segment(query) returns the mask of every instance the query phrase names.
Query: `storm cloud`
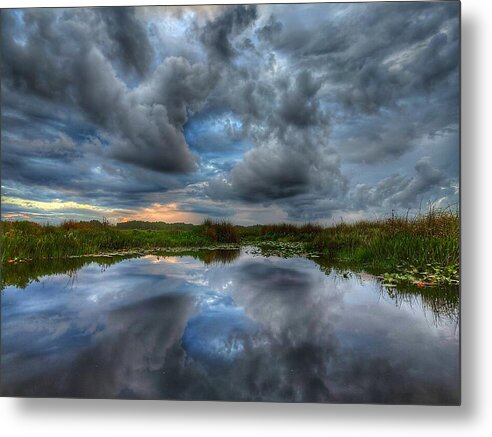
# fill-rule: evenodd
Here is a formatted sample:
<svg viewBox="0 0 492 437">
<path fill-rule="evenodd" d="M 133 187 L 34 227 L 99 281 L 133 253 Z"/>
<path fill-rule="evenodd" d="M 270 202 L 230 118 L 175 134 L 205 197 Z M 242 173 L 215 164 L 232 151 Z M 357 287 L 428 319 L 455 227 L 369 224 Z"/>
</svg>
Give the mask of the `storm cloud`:
<svg viewBox="0 0 492 437">
<path fill-rule="evenodd" d="M 207 23 L 201 31 L 200 40 L 208 50 L 212 58 L 216 57 L 220 60 L 228 60 L 237 53 L 231 43 L 232 39 L 243 32 L 257 17 L 256 5 L 240 5 L 228 8 L 220 15 Z"/>
<path fill-rule="evenodd" d="M 6 33 L 14 26 L 8 18 L 3 37 L 4 80 L 11 89 L 21 93 L 31 94 L 56 102 L 82 114 L 84 118 L 98 128 L 113 135 L 109 155 L 151 170 L 167 172 L 186 172 L 196 169 L 196 157 L 190 152 L 184 137 L 183 126 L 187 119 L 187 112 L 203 101 L 214 82 L 214 74 L 209 67 L 199 64 L 191 65 L 185 58 L 168 57 L 154 71 L 150 78 L 132 89 L 118 76 L 117 65 L 121 64 L 125 69 L 132 69 L 141 76 L 149 67 L 152 50 L 142 25 L 137 23 L 130 10 L 121 8 L 103 11 L 87 9 L 70 11 L 44 10 L 30 10 L 23 12 L 24 34 L 25 41 L 17 41 Z M 110 61 L 115 57 L 118 61 L 115 65 Z M 94 20 L 96 24 L 95 31 L 91 25 Z"/>
<path fill-rule="evenodd" d="M 206 7 L 22 9 L 2 10 L 2 195 L 45 202 L 55 199 L 95 205 L 115 220 L 146 207 L 192 213 L 197 220 L 210 214 L 243 223 L 280 220 L 329 222 L 337 217 L 358 218 L 418 208 L 430 201 L 446 207 L 458 200 L 459 136 L 459 2 L 442 2 L 269 5 L 245 5 Z M 29 216 L 29 209 L 2 205 L 3 217 Z"/>
</svg>

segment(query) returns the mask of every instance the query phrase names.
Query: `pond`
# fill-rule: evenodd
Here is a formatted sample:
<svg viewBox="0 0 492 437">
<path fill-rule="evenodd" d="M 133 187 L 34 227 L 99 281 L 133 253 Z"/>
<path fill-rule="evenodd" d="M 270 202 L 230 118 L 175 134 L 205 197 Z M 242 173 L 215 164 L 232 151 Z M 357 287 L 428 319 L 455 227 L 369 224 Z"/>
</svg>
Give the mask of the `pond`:
<svg viewBox="0 0 492 437">
<path fill-rule="evenodd" d="M 459 295 L 457 290 L 411 290 L 385 289 L 377 278 L 368 274 L 339 268 L 322 259 L 264 257 L 245 247 L 241 250 L 201 252 L 170 256 L 148 255 L 126 259 L 121 257 L 65 260 L 5 267 L 3 272 L 2 309 L 2 395 L 9 396 L 257 401 L 434 404 L 458 404 L 460 399 L 459 349 Z"/>
</svg>

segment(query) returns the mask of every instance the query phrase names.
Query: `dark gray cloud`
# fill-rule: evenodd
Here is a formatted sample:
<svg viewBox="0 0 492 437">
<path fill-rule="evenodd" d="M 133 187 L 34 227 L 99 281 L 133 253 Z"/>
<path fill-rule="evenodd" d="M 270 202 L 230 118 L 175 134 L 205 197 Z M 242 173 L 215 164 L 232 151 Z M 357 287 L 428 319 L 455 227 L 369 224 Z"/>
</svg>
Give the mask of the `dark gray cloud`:
<svg viewBox="0 0 492 437">
<path fill-rule="evenodd" d="M 111 59 L 114 59 L 121 63 L 124 67 L 142 76 L 149 72 L 153 59 L 153 48 L 150 43 L 144 23 L 136 18 L 134 8 L 120 7 L 122 8 L 100 8 L 95 11 L 100 13 L 105 23 L 109 41 L 114 44 L 110 53 Z"/>
<path fill-rule="evenodd" d="M 207 23 L 201 31 L 200 38 L 201 42 L 206 46 L 212 58 L 226 61 L 233 57 L 236 52 L 231 42 L 232 39 L 246 29 L 257 17 L 257 10 L 256 5 L 239 5 L 227 8 L 223 13 Z"/>
<path fill-rule="evenodd" d="M 337 84 L 336 94 L 347 106 L 366 112 L 373 112 L 384 106 L 395 106 L 399 99 L 405 96 L 428 92 L 432 86 L 445 79 L 456 70 L 458 62 L 458 46 L 459 42 L 458 21 L 459 3 L 441 3 L 435 4 L 430 3 L 326 5 L 326 9 L 335 12 L 326 16 L 312 5 L 302 12 L 311 19 L 319 30 L 314 35 L 310 28 L 297 24 L 294 10 L 285 17 L 290 26 L 277 26 L 276 38 L 272 41 L 274 48 L 295 58 L 299 64 L 319 69 L 325 72 L 330 81 Z"/>
<path fill-rule="evenodd" d="M 256 33 L 259 39 L 267 42 L 272 43 L 276 37 L 278 35 L 282 32 L 283 26 L 282 22 L 276 20 L 272 13 L 269 18 L 265 25 L 257 29 L 255 33 Z"/>
<path fill-rule="evenodd" d="M 185 58 L 167 58 L 153 73 L 152 77 L 132 90 L 118 76 L 117 70 L 105 53 L 116 56 L 118 60 L 141 74 L 148 68 L 151 52 L 148 40 L 143 37 L 144 30 L 128 8 L 114 12 L 86 9 L 63 10 L 59 11 L 34 9 L 24 13 L 25 31 L 22 36 L 26 41 L 20 42 L 6 34 L 13 28 L 12 17 L 6 14 L 3 45 L 4 79 L 7 85 L 18 92 L 35 95 L 62 104 L 79 112 L 96 127 L 115 135 L 109 155 L 148 169 L 167 172 L 187 172 L 196 169 L 197 158 L 190 153 L 183 134 L 183 126 L 187 119 L 187 111 L 192 109 L 202 101 L 213 86 L 215 73 L 212 68 L 199 64 L 190 64 Z M 99 15 L 103 15 L 107 32 L 101 36 Z M 134 45 L 125 43 L 125 38 L 132 39 Z M 129 31 L 135 31 L 135 38 L 128 35 Z M 90 26 L 94 20 L 99 26 Z M 127 26 L 124 30 L 117 26 Z"/>
</svg>

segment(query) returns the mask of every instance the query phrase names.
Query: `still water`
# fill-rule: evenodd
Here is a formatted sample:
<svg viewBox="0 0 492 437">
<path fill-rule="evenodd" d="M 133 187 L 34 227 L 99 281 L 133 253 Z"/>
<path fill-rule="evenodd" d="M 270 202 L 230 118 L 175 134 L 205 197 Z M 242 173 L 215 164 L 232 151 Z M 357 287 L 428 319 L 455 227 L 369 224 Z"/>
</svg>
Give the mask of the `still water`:
<svg viewBox="0 0 492 437">
<path fill-rule="evenodd" d="M 386 289 L 372 276 L 329 267 L 318 260 L 256 256 L 244 250 L 182 256 L 147 256 L 131 259 L 70 261 L 73 265 L 44 266 L 40 274 L 31 266 L 21 266 L 19 271 L 6 271 L 1 297 L 2 359 L 1 363 L 2 395 L 10 396 L 270 401 L 311 402 L 458 404 L 460 397 L 459 368 L 459 319 L 457 290 L 422 292 Z"/>
</svg>

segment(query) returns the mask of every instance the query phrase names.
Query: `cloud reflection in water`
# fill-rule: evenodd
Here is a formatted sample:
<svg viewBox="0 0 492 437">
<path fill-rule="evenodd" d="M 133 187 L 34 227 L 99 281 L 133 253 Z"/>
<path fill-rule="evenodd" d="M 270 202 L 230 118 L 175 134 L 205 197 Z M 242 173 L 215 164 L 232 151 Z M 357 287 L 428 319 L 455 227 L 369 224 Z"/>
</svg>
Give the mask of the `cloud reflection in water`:
<svg viewBox="0 0 492 437">
<path fill-rule="evenodd" d="M 229 263 L 205 263 L 190 256 L 158 259 L 152 256 L 122 261 L 104 270 L 94 263 L 81 268 L 72 283 L 64 276 L 45 276 L 22 291 L 12 286 L 6 287 L 2 294 L 2 393 L 9 396 L 187 399 L 455 404 L 459 402 L 459 341 L 455 321 L 447 318 L 436 325 L 428 309 L 405 302 L 395 303 L 389 299 L 382 299 L 377 281 L 355 277 L 345 278 L 335 272 L 326 275 L 311 260 L 254 257 L 244 253 Z"/>
</svg>

